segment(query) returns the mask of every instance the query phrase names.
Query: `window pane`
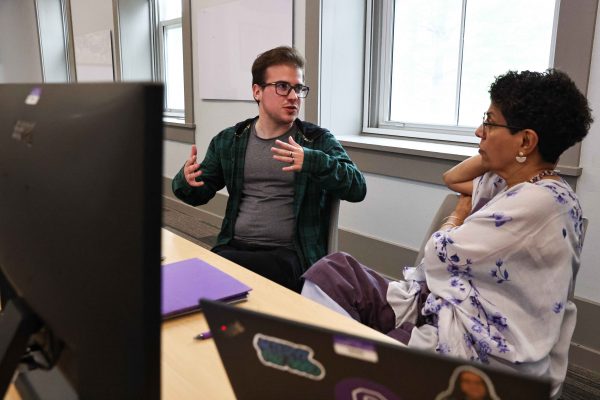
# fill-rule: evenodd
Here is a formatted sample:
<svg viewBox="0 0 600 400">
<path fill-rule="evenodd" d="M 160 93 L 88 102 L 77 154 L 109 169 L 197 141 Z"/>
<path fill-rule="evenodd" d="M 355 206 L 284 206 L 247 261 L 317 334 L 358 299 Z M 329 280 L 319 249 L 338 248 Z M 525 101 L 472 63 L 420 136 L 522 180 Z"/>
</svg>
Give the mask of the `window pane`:
<svg viewBox="0 0 600 400">
<path fill-rule="evenodd" d="M 464 126 L 476 126 L 480 123 L 481 115 L 489 105 L 489 86 L 495 77 L 509 70 L 528 70 L 543 71 L 549 67 L 555 2 L 547 0 L 486 0 L 486 1 L 468 1 L 465 25 L 465 32 L 459 117 L 458 124 Z"/>
<path fill-rule="evenodd" d="M 160 21 L 165 21 L 173 19 L 182 17 L 182 4 L 181 0 L 158 0 L 159 8 L 159 17 Z"/>
<path fill-rule="evenodd" d="M 455 0 L 395 0 L 394 29 L 392 51 L 392 70 L 388 120 L 394 122 L 417 124 L 474 127 L 480 123 L 481 114 L 489 104 L 488 88 L 495 76 L 502 74 L 509 70 L 529 70 L 542 71 L 548 68 L 550 63 L 555 6 L 556 2 L 551 0 L 534 0 L 528 1 L 502 0 L 469 1 Z M 461 18 L 464 18 L 463 46 L 461 55 Z M 464 3 L 467 8 L 462 16 Z"/>
<path fill-rule="evenodd" d="M 164 32 L 165 56 L 165 77 L 166 99 L 166 106 L 168 110 L 184 110 L 184 94 L 183 71 L 183 57 L 182 34 L 182 26 L 171 25 L 165 27 Z"/>
<path fill-rule="evenodd" d="M 390 120 L 409 123 L 454 125 L 458 74 L 462 0 L 396 0 L 395 7 L 392 77 L 390 112 Z"/>
</svg>

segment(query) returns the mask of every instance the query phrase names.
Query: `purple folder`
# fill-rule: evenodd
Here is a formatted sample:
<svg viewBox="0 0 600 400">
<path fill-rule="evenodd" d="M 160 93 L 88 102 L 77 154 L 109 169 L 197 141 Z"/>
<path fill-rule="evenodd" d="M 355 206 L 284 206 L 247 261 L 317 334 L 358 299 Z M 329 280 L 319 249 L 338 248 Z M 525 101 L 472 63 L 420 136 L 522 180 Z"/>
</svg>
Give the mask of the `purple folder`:
<svg viewBox="0 0 600 400">
<path fill-rule="evenodd" d="M 193 258 L 162 266 L 162 315 L 164 319 L 178 316 L 200 310 L 199 299 L 202 298 L 230 302 L 235 302 L 245 300 L 251 288 L 227 274 L 199 259 Z"/>
</svg>

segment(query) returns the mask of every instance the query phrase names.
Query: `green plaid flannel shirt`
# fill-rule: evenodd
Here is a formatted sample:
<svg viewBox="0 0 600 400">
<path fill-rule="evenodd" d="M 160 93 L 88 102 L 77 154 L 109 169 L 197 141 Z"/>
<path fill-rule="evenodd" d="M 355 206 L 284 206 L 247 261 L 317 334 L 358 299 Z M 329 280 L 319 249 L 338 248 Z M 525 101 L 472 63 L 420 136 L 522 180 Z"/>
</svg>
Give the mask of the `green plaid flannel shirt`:
<svg viewBox="0 0 600 400">
<path fill-rule="evenodd" d="M 295 174 L 295 184 L 294 212 L 296 220 L 294 243 L 304 269 L 306 269 L 326 254 L 328 233 L 330 200 L 334 197 L 352 202 L 362 201 L 366 195 L 366 183 L 362 174 L 351 160 L 341 145 L 329 131 L 310 123 L 296 120 L 297 131 L 294 140 L 304 148 L 304 163 L 301 171 Z M 216 192 L 226 186 L 229 194 L 225 215 L 217 241 L 217 245 L 228 243 L 234 236 L 234 228 L 240 205 L 244 172 L 245 156 L 251 124 L 257 118 L 253 118 L 239 123 L 233 127 L 225 129 L 212 139 L 204 159 L 201 164 L 202 175 L 196 179 L 204 181 L 204 185 L 197 188 L 189 186 L 184 178 L 183 167 L 172 181 L 173 192 L 178 198 L 188 204 L 195 206 L 205 204 L 215 196 Z"/>
</svg>

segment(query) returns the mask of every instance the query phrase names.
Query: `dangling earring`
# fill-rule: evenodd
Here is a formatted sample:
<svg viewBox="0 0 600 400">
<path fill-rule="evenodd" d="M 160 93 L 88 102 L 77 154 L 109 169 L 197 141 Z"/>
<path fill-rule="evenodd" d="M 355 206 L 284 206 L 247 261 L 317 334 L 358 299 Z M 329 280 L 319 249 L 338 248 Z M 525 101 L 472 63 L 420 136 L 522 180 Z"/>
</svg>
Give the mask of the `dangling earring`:
<svg viewBox="0 0 600 400">
<path fill-rule="evenodd" d="M 523 163 L 525 162 L 527 158 L 523 153 L 524 152 L 520 151 L 518 156 L 515 157 L 516 161 L 519 163 Z"/>
</svg>

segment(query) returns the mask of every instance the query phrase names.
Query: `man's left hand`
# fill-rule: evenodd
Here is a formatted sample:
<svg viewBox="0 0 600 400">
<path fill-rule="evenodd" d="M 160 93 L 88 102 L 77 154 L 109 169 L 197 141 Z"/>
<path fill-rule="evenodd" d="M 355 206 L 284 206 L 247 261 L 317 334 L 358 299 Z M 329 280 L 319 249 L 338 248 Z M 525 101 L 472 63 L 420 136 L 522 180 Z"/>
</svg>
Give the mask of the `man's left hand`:
<svg viewBox="0 0 600 400">
<path fill-rule="evenodd" d="M 274 141 L 277 147 L 272 147 L 271 150 L 273 154 L 273 158 L 290 165 L 288 165 L 282 168 L 283 171 L 294 171 L 298 172 L 301 171 L 304 159 L 304 152 L 303 147 L 297 144 L 291 136 L 288 138 L 289 144 L 279 140 Z"/>
</svg>

